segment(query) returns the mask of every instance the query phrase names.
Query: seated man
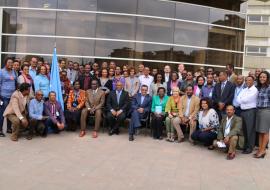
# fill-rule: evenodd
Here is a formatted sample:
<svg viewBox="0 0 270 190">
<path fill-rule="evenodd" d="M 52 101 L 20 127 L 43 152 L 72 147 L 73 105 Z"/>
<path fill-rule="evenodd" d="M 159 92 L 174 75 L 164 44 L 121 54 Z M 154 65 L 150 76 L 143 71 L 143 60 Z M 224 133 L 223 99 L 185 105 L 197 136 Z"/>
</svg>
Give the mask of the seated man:
<svg viewBox="0 0 270 190">
<path fill-rule="evenodd" d="M 218 132 L 217 138 L 218 139 L 213 142 L 213 146 L 215 147 L 226 148 L 228 149 L 227 159 L 230 160 L 234 159 L 235 158 L 237 142 L 238 142 L 238 135 L 242 134 L 241 133 L 242 127 L 242 119 L 239 117 L 235 115 L 235 110 L 233 106 L 232 105 L 228 105 L 226 108 L 227 117 L 223 118 Z"/>
<path fill-rule="evenodd" d="M 123 89 L 123 85 L 119 80 L 116 84 L 116 90 L 111 91 L 107 98 L 106 109 L 108 110 L 107 117 L 107 121 L 109 122 L 110 128 L 109 134 L 110 136 L 114 134 L 119 134 L 119 127 L 121 123 L 123 123 L 126 117 L 126 115 L 128 111 L 128 102 L 129 104 L 128 98 L 129 100 L 128 92 L 124 91 Z"/>
<path fill-rule="evenodd" d="M 53 91 L 52 90 L 49 94 L 49 99 L 44 105 L 44 111 L 46 116 L 48 116 L 48 118 L 45 123 L 46 129 L 44 133 L 45 133 L 45 136 L 48 132 L 48 127 L 52 127 L 51 128 L 54 132 L 55 133 L 59 133 L 61 129 L 62 130 L 64 129 L 65 121 L 63 110 L 60 103 L 56 100 L 56 93 Z"/>
<path fill-rule="evenodd" d="M 129 141 L 133 141 L 134 139 L 134 137 L 135 129 L 141 126 L 140 118 L 141 119 L 146 118 L 149 113 L 151 109 L 151 97 L 147 94 L 148 90 L 148 86 L 144 85 L 142 85 L 141 88 L 141 93 L 136 94 L 133 98 L 132 100 L 131 111 L 131 120 L 129 126 Z"/>
<path fill-rule="evenodd" d="M 26 117 L 26 105 L 28 96 L 30 92 L 30 85 L 27 83 L 22 83 L 19 88 L 19 90 L 17 90 L 12 94 L 11 99 L 3 115 L 5 117 L 12 123 L 13 127 L 11 138 L 12 141 L 18 141 L 18 139 L 19 133 L 21 128 L 27 128 L 28 126 L 28 121 Z M 28 134 L 27 138 L 28 140 L 32 140 L 31 139 Z"/>
<path fill-rule="evenodd" d="M 43 96 L 43 92 L 40 90 L 38 90 L 35 94 L 35 98 L 30 101 L 29 106 L 29 120 L 30 124 L 29 131 L 29 138 L 33 138 L 32 137 L 35 131 L 40 135 L 43 137 L 46 137 L 45 131 L 45 127 L 44 120 L 48 118 L 49 117 L 43 116 L 44 105 Z"/>
<path fill-rule="evenodd" d="M 188 85 L 185 90 L 185 92 L 186 94 L 181 97 L 180 104 L 179 115 L 181 122 L 182 125 L 187 125 L 185 126 L 189 127 L 189 140 L 192 144 L 194 142 L 191 137 L 191 135 L 194 131 L 196 128 L 196 120 L 197 114 L 200 108 L 200 99 L 196 96 L 193 93 L 193 86 L 189 85 Z M 178 134 L 178 130 L 181 134 L 180 128 L 181 130 L 180 125 L 177 131 Z"/>
<path fill-rule="evenodd" d="M 98 88 L 98 81 L 95 79 L 94 78 L 91 82 L 91 89 L 90 89 L 86 91 L 86 96 L 85 107 L 82 111 L 81 118 L 81 131 L 79 136 L 82 137 L 85 135 L 86 125 L 88 115 L 94 115 L 95 117 L 95 124 L 94 131 L 92 135 L 93 138 L 97 138 L 97 133 L 99 129 L 101 123 L 102 115 L 102 108 L 104 104 L 105 100 L 105 92 L 102 90 Z"/>
</svg>

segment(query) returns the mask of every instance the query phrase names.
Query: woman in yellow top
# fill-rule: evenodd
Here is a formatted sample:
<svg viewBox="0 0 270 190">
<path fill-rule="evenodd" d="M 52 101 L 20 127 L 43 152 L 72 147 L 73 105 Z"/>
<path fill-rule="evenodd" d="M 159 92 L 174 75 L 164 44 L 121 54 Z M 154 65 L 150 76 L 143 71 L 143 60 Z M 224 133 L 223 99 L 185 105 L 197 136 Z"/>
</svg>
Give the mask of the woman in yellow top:
<svg viewBox="0 0 270 190">
<path fill-rule="evenodd" d="M 178 114 L 179 116 L 180 100 L 180 90 L 178 87 L 174 87 L 172 90 L 172 95 L 169 99 L 166 105 L 165 112 L 167 113 L 166 122 L 166 126 L 167 138 L 166 140 L 170 142 L 174 142 L 174 135 L 175 131 L 174 128 L 174 124 L 178 123 L 179 124 L 178 120 L 179 120 Z"/>
</svg>

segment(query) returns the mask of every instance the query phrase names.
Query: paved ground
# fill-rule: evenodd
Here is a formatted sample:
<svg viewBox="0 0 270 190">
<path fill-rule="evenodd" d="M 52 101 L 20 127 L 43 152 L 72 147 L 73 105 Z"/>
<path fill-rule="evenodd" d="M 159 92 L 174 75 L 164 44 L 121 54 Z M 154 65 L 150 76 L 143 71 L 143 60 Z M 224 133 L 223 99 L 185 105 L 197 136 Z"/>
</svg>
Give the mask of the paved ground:
<svg viewBox="0 0 270 190">
<path fill-rule="evenodd" d="M 37 137 L 30 142 L 22 138 L 17 142 L 12 142 L 7 138 L 0 138 L 0 189 L 3 190 L 46 190 L 82 190 L 87 189 L 98 190 L 102 189 L 111 190 L 127 190 L 131 189 L 142 190 L 142 189 L 149 190 L 184 190 L 188 189 L 215 190 L 231 189 L 240 190 L 270 189 L 270 155 L 266 156 L 266 159 L 256 160 L 250 155 L 244 155 L 238 154 L 236 159 L 232 161 L 226 161 L 224 153 L 216 151 L 210 151 L 202 146 L 195 146 L 191 145 L 187 142 L 180 144 L 154 140 L 147 136 L 142 135 L 138 136 L 134 142 L 128 142 L 127 133 L 123 133 L 118 136 L 109 137 L 106 133 L 100 135 L 98 139 L 92 139 L 89 132 L 84 138 L 79 138 L 77 133 L 70 133 L 64 132 L 59 135 L 50 135 L 45 139 Z"/>
</svg>

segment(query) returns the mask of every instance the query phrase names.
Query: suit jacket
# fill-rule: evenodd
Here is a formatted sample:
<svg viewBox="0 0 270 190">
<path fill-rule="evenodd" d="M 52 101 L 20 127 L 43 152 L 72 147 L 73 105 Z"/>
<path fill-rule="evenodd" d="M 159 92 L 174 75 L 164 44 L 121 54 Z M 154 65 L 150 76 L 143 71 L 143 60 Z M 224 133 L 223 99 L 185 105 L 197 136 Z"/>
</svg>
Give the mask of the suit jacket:
<svg viewBox="0 0 270 190">
<path fill-rule="evenodd" d="M 173 95 L 171 93 L 172 88 L 171 90 L 171 79 L 169 79 L 169 81 L 167 83 L 167 90 L 166 88 L 167 92 L 168 97 L 169 96 Z M 182 82 L 178 81 L 177 86 L 179 89 L 180 91 L 181 87 L 181 83 Z"/>
<path fill-rule="evenodd" d="M 235 115 L 234 115 L 231 121 L 231 127 L 230 131 L 228 135 L 230 137 L 235 136 L 242 135 L 242 119 L 239 117 Z M 223 140 L 224 138 L 225 129 L 226 125 L 226 117 L 224 117 L 221 121 L 220 127 L 218 131 L 218 134 L 217 139 L 219 140 Z"/>
<path fill-rule="evenodd" d="M 106 107 L 107 111 L 113 110 L 112 109 L 116 111 L 121 110 L 123 110 L 124 113 L 128 111 L 129 101 L 129 99 L 128 92 L 127 92 L 123 90 L 122 91 L 119 102 L 119 104 L 118 105 L 117 99 L 116 90 L 112 90 L 107 98 Z"/>
<path fill-rule="evenodd" d="M 91 82 L 93 78 L 91 74 L 90 77 L 88 84 L 88 88 L 86 89 L 84 89 L 84 87 L 85 75 L 80 75 L 78 78 L 80 84 L 80 88 L 84 90 L 87 90 L 91 88 Z"/>
<path fill-rule="evenodd" d="M 139 93 L 135 95 L 132 99 L 131 111 L 137 110 L 139 108 L 144 108 L 144 112 L 143 114 L 149 113 L 151 110 L 151 106 L 152 100 L 151 96 L 147 94 L 144 99 L 142 103 L 141 102 L 141 95 L 142 97 L 141 93 Z"/>
<path fill-rule="evenodd" d="M 28 110 L 26 110 L 27 97 L 24 97 L 20 91 L 18 90 L 16 90 L 12 95 L 9 103 L 4 112 L 3 116 L 6 117 L 6 116 L 11 114 L 15 114 L 18 118 L 23 117 L 25 117 L 21 114 L 24 113 Z"/>
<path fill-rule="evenodd" d="M 221 93 L 221 87 L 222 83 L 217 83 L 214 88 L 213 91 L 212 99 L 215 106 L 217 106 L 218 103 L 221 102 L 225 104 L 225 106 L 232 104 L 232 102 L 234 97 L 235 85 L 229 81 L 228 80 L 223 90 L 223 93 Z"/>
<path fill-rule="evenodd" d="M 194 117 L 196 116 L 200 108 L 200 99 L 194 95 L 192 95 L 191 99 L 189 112 L 189 116 Z M 188 99 L 187 95 L 183 95 L 185 96 L 182 96 L 180 102 L 179 117 L 184 117 L 185 111 L 186 113 L 187 105 L 187 99 Z"/>
<path fill-rule="evenodd" d="M 52 105 L 50 101 L 49 100 L 45 102 L 44 105 L 44 111 L 46 116 L 50 116 L 49 117 L 55 125 L 58 121 L 53 115 L 51 111 L 51 105 Z M 59 102 L 57 101 L 56 100 L 55 106 L 56 112 L 60 113 L 59 114 L 59 117 L 61 121 L 61 123 L 65 123 L 65 119 L 63 110 Z"/>
<path fill-rule="evenodd" d="M 86 108 L 91 108 L 95 106 L 95 109 L 101 109 L 103 106 L 105 102 L 105 92 L 103 90 L 99 89 L 98 89 L 96 93 L 94 95 L 94 91 L 91 89 L 90 89 L 86 91 L 86 100 L 85 104 Z"/>
</svg>

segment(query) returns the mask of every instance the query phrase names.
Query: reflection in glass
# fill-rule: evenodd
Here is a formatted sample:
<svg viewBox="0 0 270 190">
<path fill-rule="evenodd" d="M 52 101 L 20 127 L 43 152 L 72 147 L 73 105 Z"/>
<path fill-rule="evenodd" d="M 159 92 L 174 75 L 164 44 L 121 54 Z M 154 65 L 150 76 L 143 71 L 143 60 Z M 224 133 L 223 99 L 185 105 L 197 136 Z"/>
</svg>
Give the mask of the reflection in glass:
<svg viewBox="0 0 270 190">
<path fill-rule="evenodd" d="M 82 10 L 88 10 L 93 11 L 97 10 L 97 0 L 58 0 L 58 8 L 61 9 L 65 9 Z"/>
<path fill-rule="evenodd" d="M 96 41 L 95 52 L 95 56 L 113 57 L 128 58 L 133 58 L 134 56 L 134 43 L 122 42 L 104 41 Z"/>
<path fill-rule="evenodd" d="M 122 39 L 130 40 L 134 40 L 135 38 L 135 17 L 124 16 L 104 15 L 97 15 L 97 23 L 96 36 L 102 38 Z"/>
<path fill-rule="evenodd" d="M 92 40 L 74 39 L 70 39 L 58 38 L 56 40 L 57 50 L 58 54 L 71 55 L 76 55 L 89 56 L 93 56 L 94 54 L 94 41 Z"/>
<path fill-rule="evenodd" d="M 245 28 L 245 15 L 241 14 L 234 13 L 223 10 L 215 9 L 210 9 L 210 23 L 218 25 L 221 25 L 234 27 L 241 28 Z"/>
<path fill-rule="evenodd" d="M 176 3 L 176 17 L 177 19 L 181 19 L 195 21 L 207 23 L 209 22 L 209 18 L 210 8 L 202 7 L 186 4 Z"/>
<path fill-rule="evenodd" d="M 16 52 L 37 53 L 46 54 L 50 54 L 52 53 L 55 42 L 54 38 L 48 38 L 30 37 L 16 37 Z"/>
<path fill-rule="evenodd" d="M 6 0 L 6 6 L 14 6 L 23 7 L 40 8 L 57 8 L 57 1 L 55 0 Z"/>
<path fill-rule="evenodd" d="M 167 2 L 163 1 L 151 0 L 138 0 L 138 14 L 148 15 L 155 16 L 165 17 L 174 18 L 175 14 L 175 3 Z"/>
<path fill-rule="evenodd" d="M 99 11 L 110 12 L 128 13 L 132 14 L 136 14 L 137 4 L 137 0 L 102 0 L 98 0 L 98 9 Z"/>
<path fill-rule="evenodd" d="M 54 11 L 38 10 L 34 11 L 26 10 L 17 10 L 17 33 L 20 34 L 31 34 L 36 35 L 40 34 L 41 35 L 54 35 L 55 33 L 55 28 L 56 12 Z"/>
<path fill-rule="evenodd" d="M 173 21 L 162 20 L 156 19 L 142 18 L 138 18 L 136 40 L 143 41 L 161 42 L 168 43 L 172 43 L 173 41 Z"/>
<path fill-rule="evenodd" d="M 208 26 L 189 23 L 183 22 L 175 22 L 174 42 L 176 44 L 183 44 L 187 45 L 200 46 L 207 47 L 208 35 Z"/>
<path fill-rule="evenodd" d="M 58 12 L 57 15 L 57 26 L 56 35 L 76 36 L 81 37 L 94 37 L 95 35 L 95 30 L 96 14 L 88 13 L 65 12 Z"/>
<path fill-rule="evenodd" d="M 208 64 L 215 65 L 219 65 L 226 66 L 226 64 L 232 64 L 236 67 L 242 67 L 243 59 L 243 54 L 239 53 L 224 52 L 209 50 L 207 50 L 207 54 L 205 63 Z"/>
<path fill-rule="evenodd" d="M 210 25 L 209 30 L 208 47 L 215 48 L 232 50 L 241 51 L 243 51 L 244 37 L 244 32 L 239 30 L 233 30 L 225 28 L 217 27 L 213 26 L 211 27 Z"/>
<path fill-rule="evenodd" d="M 3 9 L 3 25 L 2 29 L 3 33 L 16 33 L 17 21 L 17 11 L 13 9 Z"/>
<path fill-rule="evenodd" d="M 5 52 L 15 52 L 16 50 L 16 37 L 14 36 L 2 36 L 2 51 Z"/>
<path fill-rule="evenodd" d="M 144 59 L 159 60 L 170 61 L 172 56 L 172 48 L 169 46 L 160 45 L 148 44 L 137 43 L 136 46 L 135 58 L 138 59 Z"/>
</svg>

